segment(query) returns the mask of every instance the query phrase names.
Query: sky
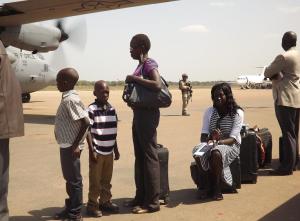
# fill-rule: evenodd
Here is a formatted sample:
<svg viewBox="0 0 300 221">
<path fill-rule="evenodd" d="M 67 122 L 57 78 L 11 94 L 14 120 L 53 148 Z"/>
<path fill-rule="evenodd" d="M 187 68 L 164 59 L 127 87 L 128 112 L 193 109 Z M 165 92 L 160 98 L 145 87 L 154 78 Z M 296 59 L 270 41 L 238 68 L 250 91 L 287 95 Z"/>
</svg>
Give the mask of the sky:
<svg viewBox="0 0 300 221">
<path fill-rule="evenodd" d="M 178 81 L 183 73 L 187 73 L 191 81 L 210 81 L 223 80 L 230 81 L 235 80 L 239 74 L 256 74 L 261 72 L 261 67 L 269 64 L 277 54 L 282 53 L 281 38 L 285 31 L 293 30 L 300 36 L 300 0 L 205 0 L 181 0 L 171 2 L 110 11 L 68 18 L 66 24 L 71 29 L 75 27 L 81 33 L 85 32 L 80 20 L 86 21 L 86 35 L 87 41 L 84 51 L 68 42 L 61 43 L 60 50 L 47 54 L 50 64 L 57 68 L 68 66 L 76 67 L 80 74 L 80 79 L 93 81 L 102 79 L 110 81 L 119 80 L 124 80 L 128 74 L 132 74 L 137 65 L 137 61 L 132 59 L 129 52 L 129 44 L 132 37 L 138 33 L 144 33 L 149 36 L 152 46 L 149 52 L 149 57 L 155 59 L 159 65 L 159 71 L 168 81 Z"/>
</svg>

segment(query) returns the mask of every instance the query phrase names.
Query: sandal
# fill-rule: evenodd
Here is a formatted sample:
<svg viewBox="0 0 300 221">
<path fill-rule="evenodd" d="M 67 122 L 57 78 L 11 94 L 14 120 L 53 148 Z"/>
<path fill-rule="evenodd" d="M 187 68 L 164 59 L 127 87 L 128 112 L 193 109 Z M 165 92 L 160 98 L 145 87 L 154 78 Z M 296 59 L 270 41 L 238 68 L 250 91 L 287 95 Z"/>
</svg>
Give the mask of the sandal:
<svg viewBox="0 0 300 221">
<path fill-rule="evenodd" d="M 148 209 L 140 207 L 141 206 L 137 206 L 133 208 L 132 213 L 136 214 L 140 214 L 149 213 L 150 211 Z"/>
</svg>

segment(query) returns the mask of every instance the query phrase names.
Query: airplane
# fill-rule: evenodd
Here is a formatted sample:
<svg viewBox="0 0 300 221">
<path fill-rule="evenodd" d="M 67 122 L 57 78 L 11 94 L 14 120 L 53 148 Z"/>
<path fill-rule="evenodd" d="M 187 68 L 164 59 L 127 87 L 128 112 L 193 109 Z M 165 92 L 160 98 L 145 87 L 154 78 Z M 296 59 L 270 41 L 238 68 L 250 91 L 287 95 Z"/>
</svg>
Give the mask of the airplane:
<svg viewBox="0 0 300 221">
<path fill-rule="evenodd" d="M 265 68 L 267 67 L 263 66 L 265 67 L 256 67 L 262 69 L 262 72 L 256 75 L 239 75 L 237 78 L 236 82 L 241 88 L 242 89 L 261 89 L 272 88 L 272 83 L 269 79 L 265 79 L 264 74 Z"/>
<path fill-rule="evenodd" d="M 44 53 L 55 50 L 59 47 L 61 43 L 69 39 L 69 35 L 65 30 L 61 21 L 58 21 L 56 27 L 46 26 L 36 23 L 42 21 L 62 18 L 65 17 L 118 9 L 138 6 L 159 3 L 175 1 L 177 0 L 63 0 L 29 0 L 25 1 L 18 1 L 7 3 L 0 5 L 0 39 L 7 49 L 7 52 L 22 89 L 22 98 L 23 102 L 30 102 L 30 93 L 41 89 L 55 82 L 56 77 L 53 71 L 40 53 Z"/>
</svg>

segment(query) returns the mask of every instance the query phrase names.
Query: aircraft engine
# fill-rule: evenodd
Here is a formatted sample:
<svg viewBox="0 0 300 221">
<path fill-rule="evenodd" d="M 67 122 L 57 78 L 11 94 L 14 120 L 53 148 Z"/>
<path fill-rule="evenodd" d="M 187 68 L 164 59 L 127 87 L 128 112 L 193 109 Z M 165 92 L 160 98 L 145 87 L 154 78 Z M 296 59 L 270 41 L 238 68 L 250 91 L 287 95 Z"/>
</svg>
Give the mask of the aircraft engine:
<svg viewBox="0 0 300 221">
<path fill-rule="evenodd" d="M 6 27 L 0 34 L 0 38 L 5 46 L 9 46 L 10 45 L 21 49 L 30 51 L 35 52 L 46 52 L 55 50 L 58 48 L 59 44 L 62 40 L 65 40 L 69 37 L 63 34 L 59 28 L 55 27 L 48 26 L 44 26 L 36 23 L 26 24 L 20 26 L 16 26 Z"/>
</svg>

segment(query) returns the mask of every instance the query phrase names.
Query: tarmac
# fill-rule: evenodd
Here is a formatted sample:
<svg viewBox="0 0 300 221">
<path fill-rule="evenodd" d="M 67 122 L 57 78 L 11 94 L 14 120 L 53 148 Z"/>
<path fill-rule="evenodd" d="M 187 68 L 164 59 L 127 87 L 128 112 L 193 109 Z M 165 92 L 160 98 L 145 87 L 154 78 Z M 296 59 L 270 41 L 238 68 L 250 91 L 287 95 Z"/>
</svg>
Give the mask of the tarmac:
<svg viewBox="0 0 300 221">
<path fill-rule="evenodd" d="M 133 169 L 134 163 L 134 156 L 131 135 L 132 111 L 121 99 L 122 90 L 111 90 L 109 102 L 116 108 L 120 122 L 118 126 L 118 143 L 121 156 L 120 161 L 115 161 L 112 184 L 113 201 L 120 206 L 120 214 L 105 214 L 100 218 L 90 218 L 85 216 L 85 207 L 83 210 L 84 220 L 132 221 L 137 220 L 151 221 L 162 220 L 178 220 L 229 221 L 236 220 L 251 221 L 255 220 L 266 221 L 300 221 L 300 172 L 296 171 L 292 176 L 281 177 L 268 175 L 268 169 L 260 170 L 257 184 L 243 184 L 237 194 L 224 194 L 224 201 L 202 201 L 197 198 L 196 187 L 191 178 L 189 165 L 192 161 L 192 149 L 199 141 L 204 110 L 212 104 L 210 97 L 210 89 L 195 89 L 192 100 L 188 108 L 191 116 L 187 117 L 181 116 L 181 95 L 179 90 L 172 90 L 173 100 L 171 107 L 161 110 L 160 124 L 158 130 L 158 142 L 169 148 L 170 156 L 169 162 L 170 204 L 161 206 L 161 211 L 150 214 L 132 214 L 130 209 L 122 206 L 124 200 L 134 197 L 135 190 Z M 61 210 L 66 196 L 65 185 L 60 166 L 59 149 L 54 137 L 54 118 L 62 95 L 56 91 L 41 91 L 33 93 L 31 102 L 24 105 L 25 129 L 25 137 L 11 139 L 10 172 L 9 195 L 8 200 L 10 211 L 10 221 L 41 221 L 52 220 L 52 215 Z M 273 136 L 273 168 L 278 162 L 278 139 L 280 131 L 275 115 L 271 90 L 246 90 L 234 89 L 233 93 L 237 103 L 245 110 L 245 121 L 250 127 L 256 125 L 261 128 L 269 128 Z M 88 185 L 88 150 L 87 145 L 81 156 L 81 170 L 83 177 L 84 193 L 84 203 L 87 203 Z M 85 105 L 92 103 L 94 99 L 92 91 L 78 91 Z"/>
</svg>

